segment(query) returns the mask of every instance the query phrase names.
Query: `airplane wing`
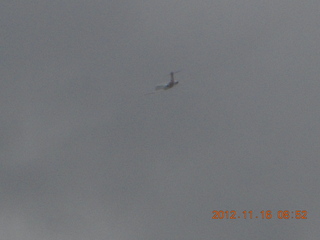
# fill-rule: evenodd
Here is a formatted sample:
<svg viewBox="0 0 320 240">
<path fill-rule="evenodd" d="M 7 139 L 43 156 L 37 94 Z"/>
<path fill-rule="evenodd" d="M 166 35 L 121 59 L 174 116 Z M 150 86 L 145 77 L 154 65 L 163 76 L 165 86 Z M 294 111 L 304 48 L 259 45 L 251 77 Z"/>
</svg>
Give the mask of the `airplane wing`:
<svg viewBox="0 0 320 240">
<path fill-rule="evenodd" d="M 154 91 L 144 94 L 147 95 L 154 94 L 158 92 L 158 90 L 165 90 L 166 89 L 166 85 L 160 85 L 156 86 Z"/>
<path fill-rule="evenodd" d="M 159 85 L 155 87 L 155 90 L 159 90 L 167 88 L 166 87 L 166 85 Z"/>
</svg>

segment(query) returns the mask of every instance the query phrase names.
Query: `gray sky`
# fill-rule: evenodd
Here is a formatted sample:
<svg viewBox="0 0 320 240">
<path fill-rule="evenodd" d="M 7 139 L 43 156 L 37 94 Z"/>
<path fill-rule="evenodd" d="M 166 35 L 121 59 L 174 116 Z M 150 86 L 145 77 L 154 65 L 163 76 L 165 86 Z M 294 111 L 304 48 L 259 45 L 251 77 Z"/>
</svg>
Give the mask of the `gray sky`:
<svg viewBox="0 0 320 240">
<path fill-rule="evenodd" d="M 141 0 L 121 1 L 78 0 L 60 1 L 3 1 L 0 8 L 0 67 L 1 73 L 0 92 L 0 165 L 0 239 L 13 240 L 115 240 L 170 239 L 174 240 L 215 239 L 273 239 L 278 240 L 319 239 L 320 165 L 320 104 L 320 56 L 319 1 L 277 0 L 227 0 L 203 1 L 179 0 L 145 1 Z M 169 81 L 168 72 L 183 69 L 175 77 L 180 83 L 175 88 L 156 94 L 146 96 L 157 84 Z M 308 210 L 308 219 L 277 219 L 278 210 Z M 211 219 L 213 210 L 235 210 L 241 219 Z M 273 210 L 273 219 L 260 219 L 262 210 Z M 243 210 L 253 211 L 254 219 L 243 219 Z"/>
</svg>

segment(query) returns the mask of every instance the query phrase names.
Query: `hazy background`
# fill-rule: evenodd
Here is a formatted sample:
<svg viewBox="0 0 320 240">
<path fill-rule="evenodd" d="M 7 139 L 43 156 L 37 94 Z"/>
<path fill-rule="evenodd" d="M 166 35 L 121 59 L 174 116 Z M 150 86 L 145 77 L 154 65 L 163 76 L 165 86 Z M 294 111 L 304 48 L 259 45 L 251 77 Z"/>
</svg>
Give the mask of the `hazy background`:
<svg viewBox="0 0 320 240">
<path fill-rule="evenodd" d="M 181 0 L 148 1 L 144 0 L 79 0 L 57 1 L 41 0 L 17 1 L 2 0 L 0 4 L 0 135 L 0 239 L 7 240 L 127 240 L 157 239 L 161 240 L 228 239 L 271 239 L 280 240 L 319 239 L 320 168 L 319 164 L 320 150 L 320 31 L 319 26 L 320 2 L 315 0 L 205 0 L 201 1 Z M 213 210 L 254 211 L 254 217 L 262 210 L 273 210 L 273 219 L 211 219 Z M 157 94 L 147 95 L 157 84 L 169 81 L 168 72 L 183 69 L 175 77 L 180 83 L 174 88 Z M 308 219 L 277 219 L 277 210 L 308 210 Z"/>
</svg>

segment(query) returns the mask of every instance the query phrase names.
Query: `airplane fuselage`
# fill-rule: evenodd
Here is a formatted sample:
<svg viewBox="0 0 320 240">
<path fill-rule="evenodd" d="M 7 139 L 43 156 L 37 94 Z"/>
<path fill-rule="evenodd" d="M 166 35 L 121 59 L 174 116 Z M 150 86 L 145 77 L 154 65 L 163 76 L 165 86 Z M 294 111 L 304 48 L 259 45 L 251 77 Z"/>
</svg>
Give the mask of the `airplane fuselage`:
<svg viewBox="0 0 320 240">
<path fill-rule="evenodd" d="M 174 86 L 179 83 L 178 81 L 176 82 L 171 81 L 165 86 L 165 90 L 172 88 Z"/>
</svg>

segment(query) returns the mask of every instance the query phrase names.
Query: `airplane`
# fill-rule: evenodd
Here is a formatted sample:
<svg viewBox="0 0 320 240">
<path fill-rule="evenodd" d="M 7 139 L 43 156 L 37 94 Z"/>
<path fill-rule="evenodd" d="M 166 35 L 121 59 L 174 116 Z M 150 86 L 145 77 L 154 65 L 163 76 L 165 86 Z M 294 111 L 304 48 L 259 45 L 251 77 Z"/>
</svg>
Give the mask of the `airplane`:
<svg viewBox="0 0 320 240">
<path fill-rule="evenodd" d="M 174 72 L 170 72 L 170 76 L 171 76 L 170 82 L 164 85 L 159 85 L 155 87 L 155 91 L 148 93 L 146 94 L 152 94 L 159 90 L 167 90 L 173 87 L 179 83 L 179 82 L 174 80 L 174 74 L 180 72 L 181 70 Z"/>
<path fill-rule="evenodd" d="M 173 87 L 179 83 L 179 82 L 174 80 L 174 74 L 180 72 L 181 70 L 180 71 L 172 72 L 170 72 L 171 79 L 170 82 L 165 85 L 160 85 L 156 86 L 155 90 L 161 90 L 159 89 L 167 90 Z"/>
</svg>

